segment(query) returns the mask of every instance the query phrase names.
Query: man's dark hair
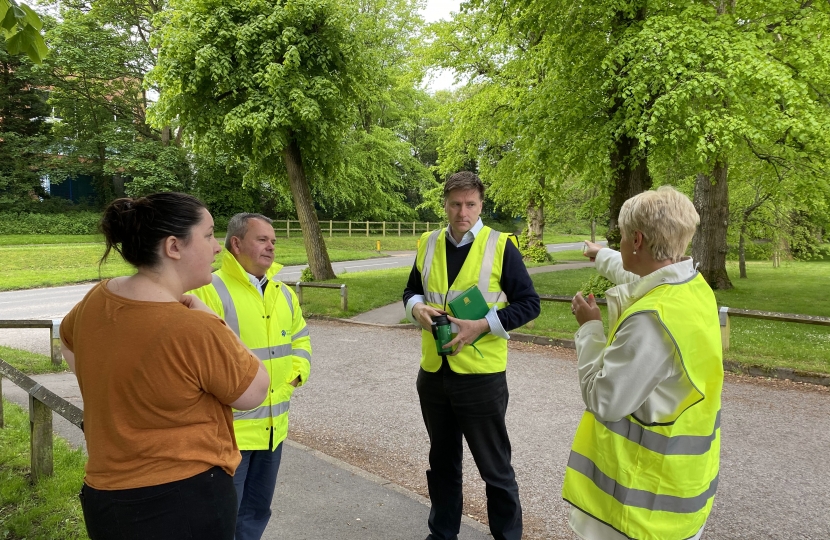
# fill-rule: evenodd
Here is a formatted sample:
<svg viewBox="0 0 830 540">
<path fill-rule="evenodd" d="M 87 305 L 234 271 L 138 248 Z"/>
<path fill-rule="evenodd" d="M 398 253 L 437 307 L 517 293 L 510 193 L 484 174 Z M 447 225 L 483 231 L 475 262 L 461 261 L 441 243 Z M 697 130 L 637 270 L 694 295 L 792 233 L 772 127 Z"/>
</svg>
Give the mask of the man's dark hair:
<svg viewBox="0 0 830 540">
<path fill-rule="evenodd" d="M 472 172 L 468 171 L 461 171 L 454 174 L 445 182 L 443 192 L 444 198 L 446 199 L 450 192 L 456 190 L 460 190 L 465 191 L 473 189 L 477 190 L 482 201 L 484 200 L 484 186 L 478 176 Z"/>
</svg>

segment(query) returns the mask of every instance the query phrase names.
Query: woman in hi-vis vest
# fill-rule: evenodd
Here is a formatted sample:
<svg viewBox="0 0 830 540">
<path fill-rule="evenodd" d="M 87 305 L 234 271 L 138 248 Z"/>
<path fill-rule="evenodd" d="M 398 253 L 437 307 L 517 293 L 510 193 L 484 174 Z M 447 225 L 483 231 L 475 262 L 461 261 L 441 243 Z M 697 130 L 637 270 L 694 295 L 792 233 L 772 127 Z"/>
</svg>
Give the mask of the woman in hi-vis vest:
<svg viewBox="0 0 830 540">
<path fill-rule="evenodd" d="M 720 442 L 720 413 L 723 378 L 722 353 L 717 307 L 713 292 L 685 254 L 700 219 L 690 199 L 669 186 L 637 195 L 625 202 L 618 217 L 622 238 L 619 252 L 587 242 L 585 255 L 596 259 L 596 271 L 618 285 L 607 291 L 609 333 L 605 335 L 600 312 L 592 295 L 586 299 L 578 292 L 571 305 L 580 327 L 576 335 L 579 383 L 586 408 L 575 435 L 565 474 L 563 498 L 572 505 L 569 525 L 584 540 L 652 539 L 667 540 L 699 539 L 711 510 L 718 481 Z"/>
</svg>

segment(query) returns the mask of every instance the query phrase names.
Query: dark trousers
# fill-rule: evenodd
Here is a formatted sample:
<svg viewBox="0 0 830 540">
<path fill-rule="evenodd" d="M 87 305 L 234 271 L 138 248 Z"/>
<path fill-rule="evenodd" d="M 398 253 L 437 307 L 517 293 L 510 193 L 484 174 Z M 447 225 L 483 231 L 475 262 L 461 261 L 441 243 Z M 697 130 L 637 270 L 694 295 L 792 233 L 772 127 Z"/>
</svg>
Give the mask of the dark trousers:
<svg viewBox="0 0 830 540">
<path fill-rule="evenodd" d="M 236 520 L 236 494 L 231 476 L 218 466 L 190 478 L 160 485 L 124 490 L 98 490 L 84 484 L 80 496 L 88 536 L 92 540 L 233 540 Z"/>
<path fill-rule="evenodd" d="M 281 459 L 283 446 L 281 442 L 273 452 L 269 449 L 263 450 L 245 450 L 241 452 L 242 460 L 236 471 L 233 479 L 239 503 L 235 540 L 260 540 L 272 514 L 271 506 Z"/>
<path fill-rule="evenodd" d="M 428 488 L 432 505 L 428 523 L 432 540 L 454 540 L 459 532 L 462 513 L 462 434 L 467 442 L 480 474 L 486 485 L 487 507 L 490 530 L 495 540 L 516 540 L 522 537 L 522 518 L 517 484 L 511 462 L 511 448 L 505 424 L 505 415 L 508 402 L 508 392 L 505 373 L 464 375 L 453 373 L 445 359 L 441 369 L 435 373 L 419 370 L 417 386 L 423 418 L 431 441 L 429 457 L 430 468 L 427 472 Z"/>
</svg>

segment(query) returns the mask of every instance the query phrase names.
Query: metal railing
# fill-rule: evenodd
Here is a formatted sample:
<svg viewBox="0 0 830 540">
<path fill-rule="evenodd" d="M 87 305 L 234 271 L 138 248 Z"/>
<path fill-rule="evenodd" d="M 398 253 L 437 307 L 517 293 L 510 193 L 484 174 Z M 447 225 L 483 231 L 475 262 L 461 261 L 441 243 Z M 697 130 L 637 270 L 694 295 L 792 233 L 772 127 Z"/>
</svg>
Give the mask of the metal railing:
<svg viewBox="0 0 830 540">
<path fill-rule="evenodd" d="M 331 237 L 335 235 L 352 236 L 369 236 L 373 235 L 388 236 L 415 236 L 444 226 L 442 222 L 422 222 L 414 221 L 410 222 L 394 221 L 346 221 L 324 220 L 319 222 L 322 233 Z M 291 238 L 292 234 L 302 236 L 302 231 L 299 220 L 274 220 L 272 224 L 278 237 Z"/>
<path fill-rule="evenodd" d="M 721 331 L 722 344 L 724 351 L 729 350 L 730 344 L 730 336 L 731 328 L 730 317 L 746 318 L 803 324 L 826 326 L 830 326 L 830 317 L 817 316 L 797 314 L 793 314 L 765 311 L 750 310 L 738 308 L 730 308 L 725 306 L 719 308 L 718 312 Z M 540 299 L 544 301 L 559 302 L 565 302 L 570 303 L 573 297 L 569 296 L 553 295 L 540 295 Z M 598 298 L 596 303 L 602 305 L 607 305 L 607 300 Z"/>
<path fill-rule="evenodd" d="M 340 296 L 341 310 L 345 312 L 348 307 L 348 292 L 346 284 L 333 284 L 327 283 L 283 281 L 283 283 L 294 288 L 298 298 L 298 303 L 303 304 L 303 293 L 302 288 L 315 288 L 336 289 L 340 289 Z"/>
</svg>

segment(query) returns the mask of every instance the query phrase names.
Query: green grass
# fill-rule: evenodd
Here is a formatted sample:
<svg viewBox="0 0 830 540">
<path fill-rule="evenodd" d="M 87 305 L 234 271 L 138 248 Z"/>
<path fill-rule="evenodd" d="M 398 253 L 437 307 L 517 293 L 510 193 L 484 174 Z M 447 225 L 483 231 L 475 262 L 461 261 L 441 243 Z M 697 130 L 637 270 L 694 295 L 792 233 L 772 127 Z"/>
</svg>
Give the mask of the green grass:
<svg viewBox="0 0 830 540">
<path fill-rule="evenodd" d="M 29 453 L 29 428 L 28 415 L 19 407 L 4 400 L 5 429 L 0 429 L 0 538 L 7 539 L 46 540 L 57 538 L 68 540 L 87 538 L 78 495 L 83 480 L 86 458 L 81 449 L 72 450 L 66 442 L 58 437 L 54 437 L 54 475 L 42 480 L 35 485 L 31 484 Z"/>
<path fill-rule="evenodd" d="M 830 262 L 784 262 L 780 268 L 773 268 L 769 262 L 748 262 L 749 279 L 737 279 L 737 264 L 729 263 L 728 269 L 735 288 L 728 291 L 715 291 L 718 305 L 748 309 L 826 316 L 830 316 L 830 295 L 826 286 L 830 279 Z M 731 317 L 730 349 L 725 355 L 725 359 L 753 365 L 786 367 L 830 374 L 830 327 L 759 320 Z M 543 302 L 541 317 L 517 331 L 554 337 L 571 339 L 578 328 L 567 303 Z M 593 273 L 593 269 L 580 269 L 532 275 L 538 292 L 544 294 L 573 295 Z"/>
<path fill-rule="evenodd" d="M 19 370 L 28 375 L 34 375 L 48 373 L 57 373 L 66 371 L 68 367 L 64 360 L 59 367 L 53 366 L 49 356 L 34 353 L 27 351 L 0 346 L 0 358 Z"/>
<path fill-rule="evenodd" d="M 322 315 L 336 317 L 347 318 L 397 301 L 402 303 L 402 296 L 411 268 L 407 267 L 394 269 L 347 273 L 342 274 L 327 283 L 346 283 L 348 292 L 348 312 L 343 312 L 340 308 L 340 292 L 336 289 L 325 289 L 303 288 L 303 301 L 302 308 L 305 315 Z"/>
<path fill-rule="evenodd" d="M 552 231 L 546 231 L 543 235 L 543 241 L 545 244 L 558 243 L 570 243 L 579 242 L 587 240 L 590 240 L 590 232 L 583 235 L 577 234 L 559 234 Z M 605 240 L 604 236 L 598 235 L 595 237 L 597 242 Z"/>
</svg>

